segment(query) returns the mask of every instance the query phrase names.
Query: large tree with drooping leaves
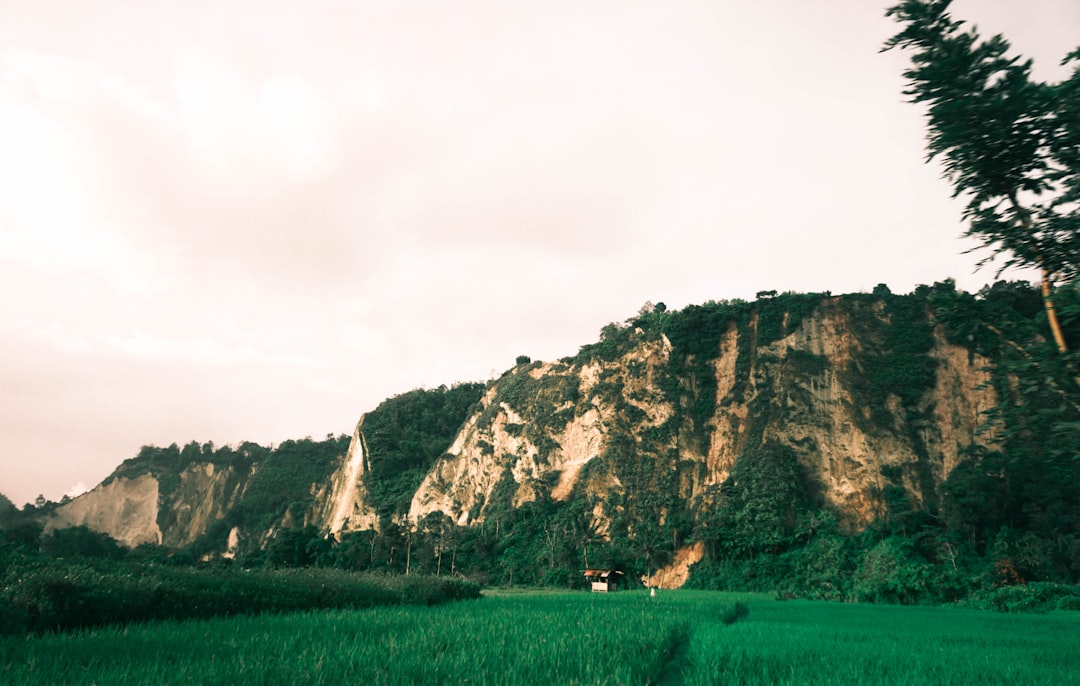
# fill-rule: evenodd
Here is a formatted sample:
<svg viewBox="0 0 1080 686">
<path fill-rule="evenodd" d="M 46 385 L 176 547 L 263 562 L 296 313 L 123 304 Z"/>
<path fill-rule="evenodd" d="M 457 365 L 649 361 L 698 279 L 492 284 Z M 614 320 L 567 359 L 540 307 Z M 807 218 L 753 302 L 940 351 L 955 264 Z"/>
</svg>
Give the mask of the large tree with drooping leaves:
<svg viewBox="0 0 1080 686">
<path fill-rule="evenodd" d="M 888 10 L 888 15 L 903 24 L 903 29 L 886 43 L 885 49 L 898 48 L 910 51 L 912 65 L 903 75 L 909 80 L 905 93 L 915 103 L 925 104 L 928 129 L 928 159 L 940 158 L 956 195 L 967 200 L 964 217 L 969 224 L 966 233 L 993 251 L 991 257 L 1004 257 L 1003 267 L 1017 266 L 1038 268 L 1048 324 L 1057 349 L 1064 355 L 1070 348 L 1055 308 L 1055 288 L 1075 287 L 1080 265 L 1080 49 L 1067 56 L 1062 64 L 1076 64 L 1070 78 L 1055 84 L 1032 79 L 1031 61 L 1011 54 L 1008 41 L 999 34 L 985 40 L 947 12 L 952 0 L 906 0 Z"/>
<path fill-rule="evenodd" d="M 904 0 L 887 11 L 904 26 L 884 47 L 907 50 L 911 57 L 905 94 L 924 107 L 928 132 L 928 159 L 939 159 L 957 197 L 965 199 L 966 233 L 992 252 L 980 265 L 1001 256 L 1003 265 L 1038 269 L 1046 322 L 1018 321 L 986 311 L 988 318 L 970 310 L 978 302 L 967 303 L 968 341 L 989 340 L 999 401 L 992 414 L 995 448 L 969 455 L 944 484 L 944 511 L 952 534 L 963 529 L 981 552 L 1023 567 L 1025 577 L 1073 581 L 1080 577 L 1080 498 L 1070 485 L 1080 478 L 1080 358 L 1080 150 L 1080 49 L 1065 57 L 1063 65 L 1074 65 L 1070 77 L 1054 84 L 1033 79 L 1031 61 L 1010 53 L 1010 44 L 1001 35 L 985 38 L 949 14 L 951 0 Z M 993 287 L 982 303 L 987 307 L 1016 289 Z M 948 326 L 948 308 L 937 302 L 935 315 Z M 944 294 L 937 300 L 961 302 Z M 990 507 L 972 508 L 981 501 Z"/>
</svg>

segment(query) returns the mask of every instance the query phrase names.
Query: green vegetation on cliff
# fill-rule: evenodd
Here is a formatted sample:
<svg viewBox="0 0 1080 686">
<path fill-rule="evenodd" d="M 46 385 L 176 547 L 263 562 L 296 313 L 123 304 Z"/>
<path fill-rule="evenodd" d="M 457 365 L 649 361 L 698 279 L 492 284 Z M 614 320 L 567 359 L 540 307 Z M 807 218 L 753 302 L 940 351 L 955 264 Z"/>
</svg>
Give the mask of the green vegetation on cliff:
<svg viewBox="0 0 1080 686">
<path fill-rule="evenodd" d="M 418 389 L 390 398 L 365 415 L 363 428 L 370 461 L 370 471 L 365 480 L 375 512 L 384 520 L 407 513 L 412 496 L 437 459 L 449 448 L 472 406 L 478 402 L 483 391 L 483 384 L 468 383 L 434 389 Z"/>
</svg>

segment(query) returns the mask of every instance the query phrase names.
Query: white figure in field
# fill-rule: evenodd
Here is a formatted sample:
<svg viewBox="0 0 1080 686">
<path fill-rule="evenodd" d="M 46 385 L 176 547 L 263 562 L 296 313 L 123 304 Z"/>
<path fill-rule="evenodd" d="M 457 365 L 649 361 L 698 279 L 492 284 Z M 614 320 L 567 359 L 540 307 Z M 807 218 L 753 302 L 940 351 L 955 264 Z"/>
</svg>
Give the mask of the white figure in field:
<svg viewBox="0 0 1080 686">
<path fill-rule="evenodd" d="M 650 597 L 655 597 L 656 595 L 656 588 L 654 587 L 653 586 L 650 590 Z"/>
</svg>

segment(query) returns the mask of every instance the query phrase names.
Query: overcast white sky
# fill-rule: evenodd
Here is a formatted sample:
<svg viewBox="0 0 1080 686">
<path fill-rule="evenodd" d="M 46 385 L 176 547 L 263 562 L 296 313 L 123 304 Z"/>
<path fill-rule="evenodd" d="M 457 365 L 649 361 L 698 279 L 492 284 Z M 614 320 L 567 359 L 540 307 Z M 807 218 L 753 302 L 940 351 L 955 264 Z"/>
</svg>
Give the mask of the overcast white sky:
<svg viewBox="0 0 1080 686">
<path fill-rule="evenodd" d="M 19 504 L 93 486 L 144 444 L 269 442 L 350 432 L 360 415 L 391 395 L 419 387 L 490 379 L 523 354 L 546 360 L 573 354 L 605 324 L 632 316 L 647 299 L 676 308 L 713 299 L 752 298 L 757 290 L 856 292 L 885 281 L 896 293 L 951 276 L 970 291 L 993 279 L 992 270 L 975 273 L 950 188 L 924 160 L 922 115 L 901 96 L 905 54 L 877 52 L 897 27 L 883 17 L 892 0 L 446 2 L 217 0 L 205 2 L 0 0 L 0 491 Z M 1063 76 L 1056 62 L 1080 42 L 1080 4 L 1074 0 L 957 0 L 953 14 L 1008 37 L 1046 79 Z"/>
</svg>

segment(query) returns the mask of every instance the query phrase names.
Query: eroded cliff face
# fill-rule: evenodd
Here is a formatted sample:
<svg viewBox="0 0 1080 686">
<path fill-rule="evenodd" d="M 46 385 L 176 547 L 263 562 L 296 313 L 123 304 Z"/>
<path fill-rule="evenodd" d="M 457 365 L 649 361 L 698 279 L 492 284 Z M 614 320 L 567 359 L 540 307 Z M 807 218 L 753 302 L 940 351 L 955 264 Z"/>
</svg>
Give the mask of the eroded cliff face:
<svg viewBox="0 0 1080 686">
<path fill-rule="evenodd" d="M 163 545 L 178 548 L 191 544 L 203 534 L 212 523 L 223 518 L 239 501 L 250 478 L 250 473 L 208 463 L 196 463 L 189 466 L 180 473 L 178 486 L 162 500 L 162 511 L 158 519 L 163 525 Z"/>
<path fill-rule="evenodd" d="M 928 358 L 933 381 L 918 393 L 874 387 L 867 368 L 891 364 L 884 351 L 890 317 L 880 304 L 824 297 L 814 311 L 796 323 L 784 320 L 782 336 L 759 346 L 756 315 L 744 326 L 730 322 L 708 364 L 709 378 L 685 372 L 695 360 L 672 360 L 677 353 L 667 338 L 634 331 L 629 348 L 613 359 L 547 363 L 516 367 L 492 385 L 446 454 L 423 481 L 412 501 L 408 517 L 414 521 L 440 510 L 462 525 L 482 520 L 494 499 L 511 492 L 515 506 L 546 494 L 558 502 L 581 494 L 596 496 L 598 518 L 607 520 L 655 487 L 675 488 L 679 497 L 701 510 L 711 507 L 709 495 L 726 480 L 738 455 L 764 442 L 788 446 L 819 490 L 817 498 L 834 508 L 848 527 L 861 528 L 880 512 L 879 490 L 893 478 L 919 503 L 935 497 L 935 490 L 971 443 L 992 441 L 993 432 L 977 435 L 982 412 L 994 405 L 983 358 L 972 357 L 966 348 L 949 344 L 941 332 L 933 329 Z M 705 384 L 715 384 L 715 409 L 705 417 L 693 410 L 709 397 Z M 636 463 L 648 464 L 653 474 L 643 478 Z"/>
<path fill-rule="evenodd" d="M 570 498 L 577 487 L 595 493 L 620 486 L 616 474 L 606 474 L 581 486 L 581 473 L 588 464 L 601 456 L 611 445 L 610 434 L 636 437 L 666 423 L 675 412 L 655 383 L 659 370 L 667 367 L 671 344 L 663 338 L 640 345 L 615 363 L 590 362 L 585 364 L 541 363 L 513 369 L 486 392 L 476 413 L 467 420 L 464 428 L 446 454 L 424 480 L 410 504 L 409 517 L 413 522 L 440 510 L 461 526 L 481 519 L 501 482 L 512 491 L 512 504 L 516 506 L 536 499 L 542 492 L 558 502 Z M 624 402 L 635 410 L 632 422 L 618 404 L 604 398 L 613 388 L 622 388 Z"/>
<path fill-rule="evenodd" d="M 116 479 L 98 486 L 90 491 L 57 508 L 45 526 L 46 531 L 59 528 L 82 526 L 107 534 L 130 548 L 144 543 L 159 544 L 163 542 L 162 532 L 157 522 L 159 490 L 158 480 L 149 474 L 144 474 L 132 479 Z"/>
<path fill-rule="evenodd" d="M 235 470 L 208 463 L 194 463 L 179 473 L 174 487 L 164 494 L 158 478 L 148 472 L 132 478 L 118 476 L 58 508 L 47 524 L 48 529 L 82 525 L 103 533 L 130 547 L 148 543 L 178 548 L 188 545 L 201 536 L 212 523 L 222 518 L 236 503 L 246 482 L 246 475 L 237 474 Z"/>
<path fill-rule="evenodd" d="M 362 415 L 353 432 L 348 451 L 326 485 L 319 489 L 307 522 L 335 536 L 342 532 L 378 528 L 378 518 L 370 503 L 364 475 L 371 470 L 363 428 L 364 419 Z"/>
<path fill-rule="evenodd" d="M 739 331 L 733 326 L 721 342 L 721 354 L 715 361 L 718 401 L 710 432 L 703 479 L 696 489 L 724 482 L 737 456 L 753 441 L 772 442 L 791 447 L 811 477 L 822 485 L 824 499 L 857 528 L 869 522 L 881 506 L 874 493 L 884 486 L 882 468 L 896 468 L 907 491 L 920 502 L 926 499 L 957 463 L 960 452 L 975 442 L 986 444 L 993 439 L 993 432 L 977 435 L 983 420 L 980 414 L 992 407 L 996 399 L 988 383 L 987 361 L 958 346 L 949 344 L 940 330 L 933 329 L 933 342 L 928 355 L 934 365 L 934 381 L 913 406 L 905 407 L 899 395 L 888 391 L 875 403 L 865 389 L 868 349 L 880 346 L 880 331 L 853 326 L 850 306 L 838 299 L 827 299 L 789 335 L 756 350 L 745 379 L 749 391 L 740 395 L 734 389 L 740 380 L 736 367 Z M 699 459 L 691 452 L 684 459 Z M 885 316 L 876 306 L 876 316 Z"/>
</svg>

